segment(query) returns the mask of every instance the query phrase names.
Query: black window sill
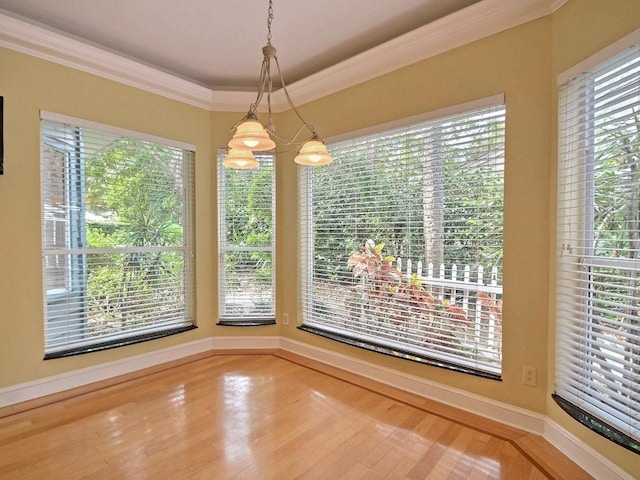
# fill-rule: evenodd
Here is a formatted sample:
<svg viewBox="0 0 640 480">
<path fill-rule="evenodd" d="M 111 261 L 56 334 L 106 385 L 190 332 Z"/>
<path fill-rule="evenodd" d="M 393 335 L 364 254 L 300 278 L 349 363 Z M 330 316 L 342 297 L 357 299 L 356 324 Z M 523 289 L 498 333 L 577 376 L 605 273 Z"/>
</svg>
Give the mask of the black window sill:
<svg viewBox="0 0 640 480">
<path fill-rule="evenodd" d="M 145 333 L 108 341 L 99 342 L 94 344 L 82 346 L 45 354 L 44 360 L 73 356 L 100 351 L 116 348 L 123 346 L 136 344 L 181 333 L 198 328 L 194 325 L 186 325 L 170 329 Z"/>
<path fill-rule="evenodd" d="M 275 318 L 235 318 L 231 319 L 227 318 L 223 318 L 218 321 L 216 325 L 222 326 L 245 327 L 254 326 L 275 325 L 276 323 Z"/>
<path fill-rule="evenodd" d="M 634 439 L 614 427 L 611 426 L 556 394 L 555 393 L 551 396 L 557 404 L 569 415 L 580 423 L 594 432 L 615 443 L 637 454 L 640 454 L 640 441 Z"/>
<path fill-rule="evenodd" d="M 390 347 L 380 343 L 376 343 L 325 330 L 315 327 L 307 325 L 302 325 L 297 327 L 298 329 L 349 345 L 382 354 L 423 364 L 472 375 L 493 380 L 501 381 L 502 379 L 500 375 L 495 374 L 450 363 L 437 359 L 417 354 L 415 352 L 403 351 Z"/>
</svg>

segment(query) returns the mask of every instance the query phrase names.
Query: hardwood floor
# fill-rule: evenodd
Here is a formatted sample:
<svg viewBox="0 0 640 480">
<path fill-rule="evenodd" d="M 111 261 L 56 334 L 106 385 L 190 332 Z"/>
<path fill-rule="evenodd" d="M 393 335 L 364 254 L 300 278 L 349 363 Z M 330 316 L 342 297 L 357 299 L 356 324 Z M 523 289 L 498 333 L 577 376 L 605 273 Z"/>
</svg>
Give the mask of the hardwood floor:
<svg viewBox="0 0 640 480">
<path fill-rule="evenodd" d="M 592 478 L 539 438 L 372 382 L 284 352 L 256 355 L 214 355 L 124 382 L 0 418 L 0 479 L 7 479 L 194 479 L 497 479 Z"/>
</svg>

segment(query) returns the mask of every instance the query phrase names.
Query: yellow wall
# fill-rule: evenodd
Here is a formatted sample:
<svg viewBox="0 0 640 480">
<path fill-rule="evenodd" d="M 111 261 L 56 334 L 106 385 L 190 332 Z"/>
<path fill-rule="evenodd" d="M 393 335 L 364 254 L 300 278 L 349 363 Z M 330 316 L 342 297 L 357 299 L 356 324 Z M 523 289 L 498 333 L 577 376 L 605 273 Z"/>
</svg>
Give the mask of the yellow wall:
<svg viewBox="0 0 640 480">
<path fill-rule="evenodd" d="M 216 335 L 279 335 L 404 372 L 547 415 L 562 426 L 639 478 L 638 457 L 590 433 L 557 408 L 550 398 L 553 388 L 553 256 L 554 252 L 556 132 L 555 81 L 557 74 L 640 26 L 640 0 L 570 0 L 553 15 L 539 19 L 347 89 L 299 108 L 324 138 L 504 92 L 507 110 L 505 185 L 503 382 L 493 381 L 383 356 L 337 343 L 298 330 L 297 227 L 297 176 L 291 153 L 280 156 L 277 165 L 277 257 L 277 317 L 288 312 L 291 325 L 246 328 L 214 326 L 217 316 L 215 148 L 226 145 L 230 127 L 241 115 L 206 111 L 5 49 L 0 49 L 0 93 L 5 99 L 5 173 L 0 182 L 0 388 Z M 197 148 L 196 186 L 197 308 L 199 329 L 175 336 L 112 350 L 43 362 L 39 168 L 39 108 L 195 144 Z M 534 366 L 538 371 L 538 387 L 522 386 L 522 365 Z M 281 131 L 292 130 L 295 119 L 290 113 L 281 115 Z"/>
</svg>

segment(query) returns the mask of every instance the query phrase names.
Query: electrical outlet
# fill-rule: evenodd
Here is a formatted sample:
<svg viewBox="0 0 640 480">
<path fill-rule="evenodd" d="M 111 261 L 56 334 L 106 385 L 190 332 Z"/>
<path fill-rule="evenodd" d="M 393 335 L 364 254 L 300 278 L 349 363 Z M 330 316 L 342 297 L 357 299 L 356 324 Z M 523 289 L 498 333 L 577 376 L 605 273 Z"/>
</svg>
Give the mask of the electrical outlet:
<svg viewBox="0 0 640 480">
<path fill-rule="evenodd" d="M 283 316 L 283 325 L 289 325 L 289 317 L 287 313 L 284 313 Z"/>
<path fill-rule="evenodd" d="M 523 378 L 522 380 L 524 385 L 532 386 L 536 386 L 537 382 L 537 373 L 536 368 L 527 366 L 523 366 Z"/>
</svg>

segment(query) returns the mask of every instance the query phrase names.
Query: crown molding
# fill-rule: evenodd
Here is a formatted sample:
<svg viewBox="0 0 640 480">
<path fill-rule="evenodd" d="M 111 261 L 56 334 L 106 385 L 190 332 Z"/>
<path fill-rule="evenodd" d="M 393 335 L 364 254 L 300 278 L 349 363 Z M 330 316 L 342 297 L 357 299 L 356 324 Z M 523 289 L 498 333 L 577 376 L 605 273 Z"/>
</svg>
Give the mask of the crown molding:
<svg viewBox="0 0 640 480">
<path fill-rule="evenodd" d="M 475 41 L 553 13 L 555 0 L 483 0 L 464 9 L 398 37 L 299 81 L 287 87 L 296 104 L 301 105 L 355 85 Z M 287 105 L 273 101 L 275 110 L 282 109 Z"/>
<path fill-rule="evenodd" d="M 301 105 L 471 42 L 550 14 L 564 4 L 567 0 L 482 0 L 475 4 L 403 35 L 287 86 L 288 91 L 297 105 Z M 214 111 L 246 111 L 255 98 L 255 92 L 224 91 L 211 89 L 130 59 L 5 14 L 0 9 L 0 46 L 112 80 L 191 105 Z M 289 109 L 284 93 L 280 90 L 272 94 L 272 106 L 275 113 Z"/>
<path fill-rule="evenodd" d="M 212 103 L 213 93 L 211 89 L 199 85 L 122 56 L 26 22 L 5 14 L 0 9 L 0 45 L 16 51 L 141 89 L 156 94 L 202 108 L 209 109 Z"/>
<path fill-rule="evenodd" d="M 256 98 L 256 92 L 246 91 L 219 91 L 215 90 L 212 92 L 213 96 L 213 100 L 209 108 L 214 111 L 247 112 L 251 104 L 255 102 Z M 273 97 L 280 92 L 275 92 L 272 96 L 272 103 L 273 101 Z M 260 108 L 261 112 L 264 109 Z"/>
</svg>

